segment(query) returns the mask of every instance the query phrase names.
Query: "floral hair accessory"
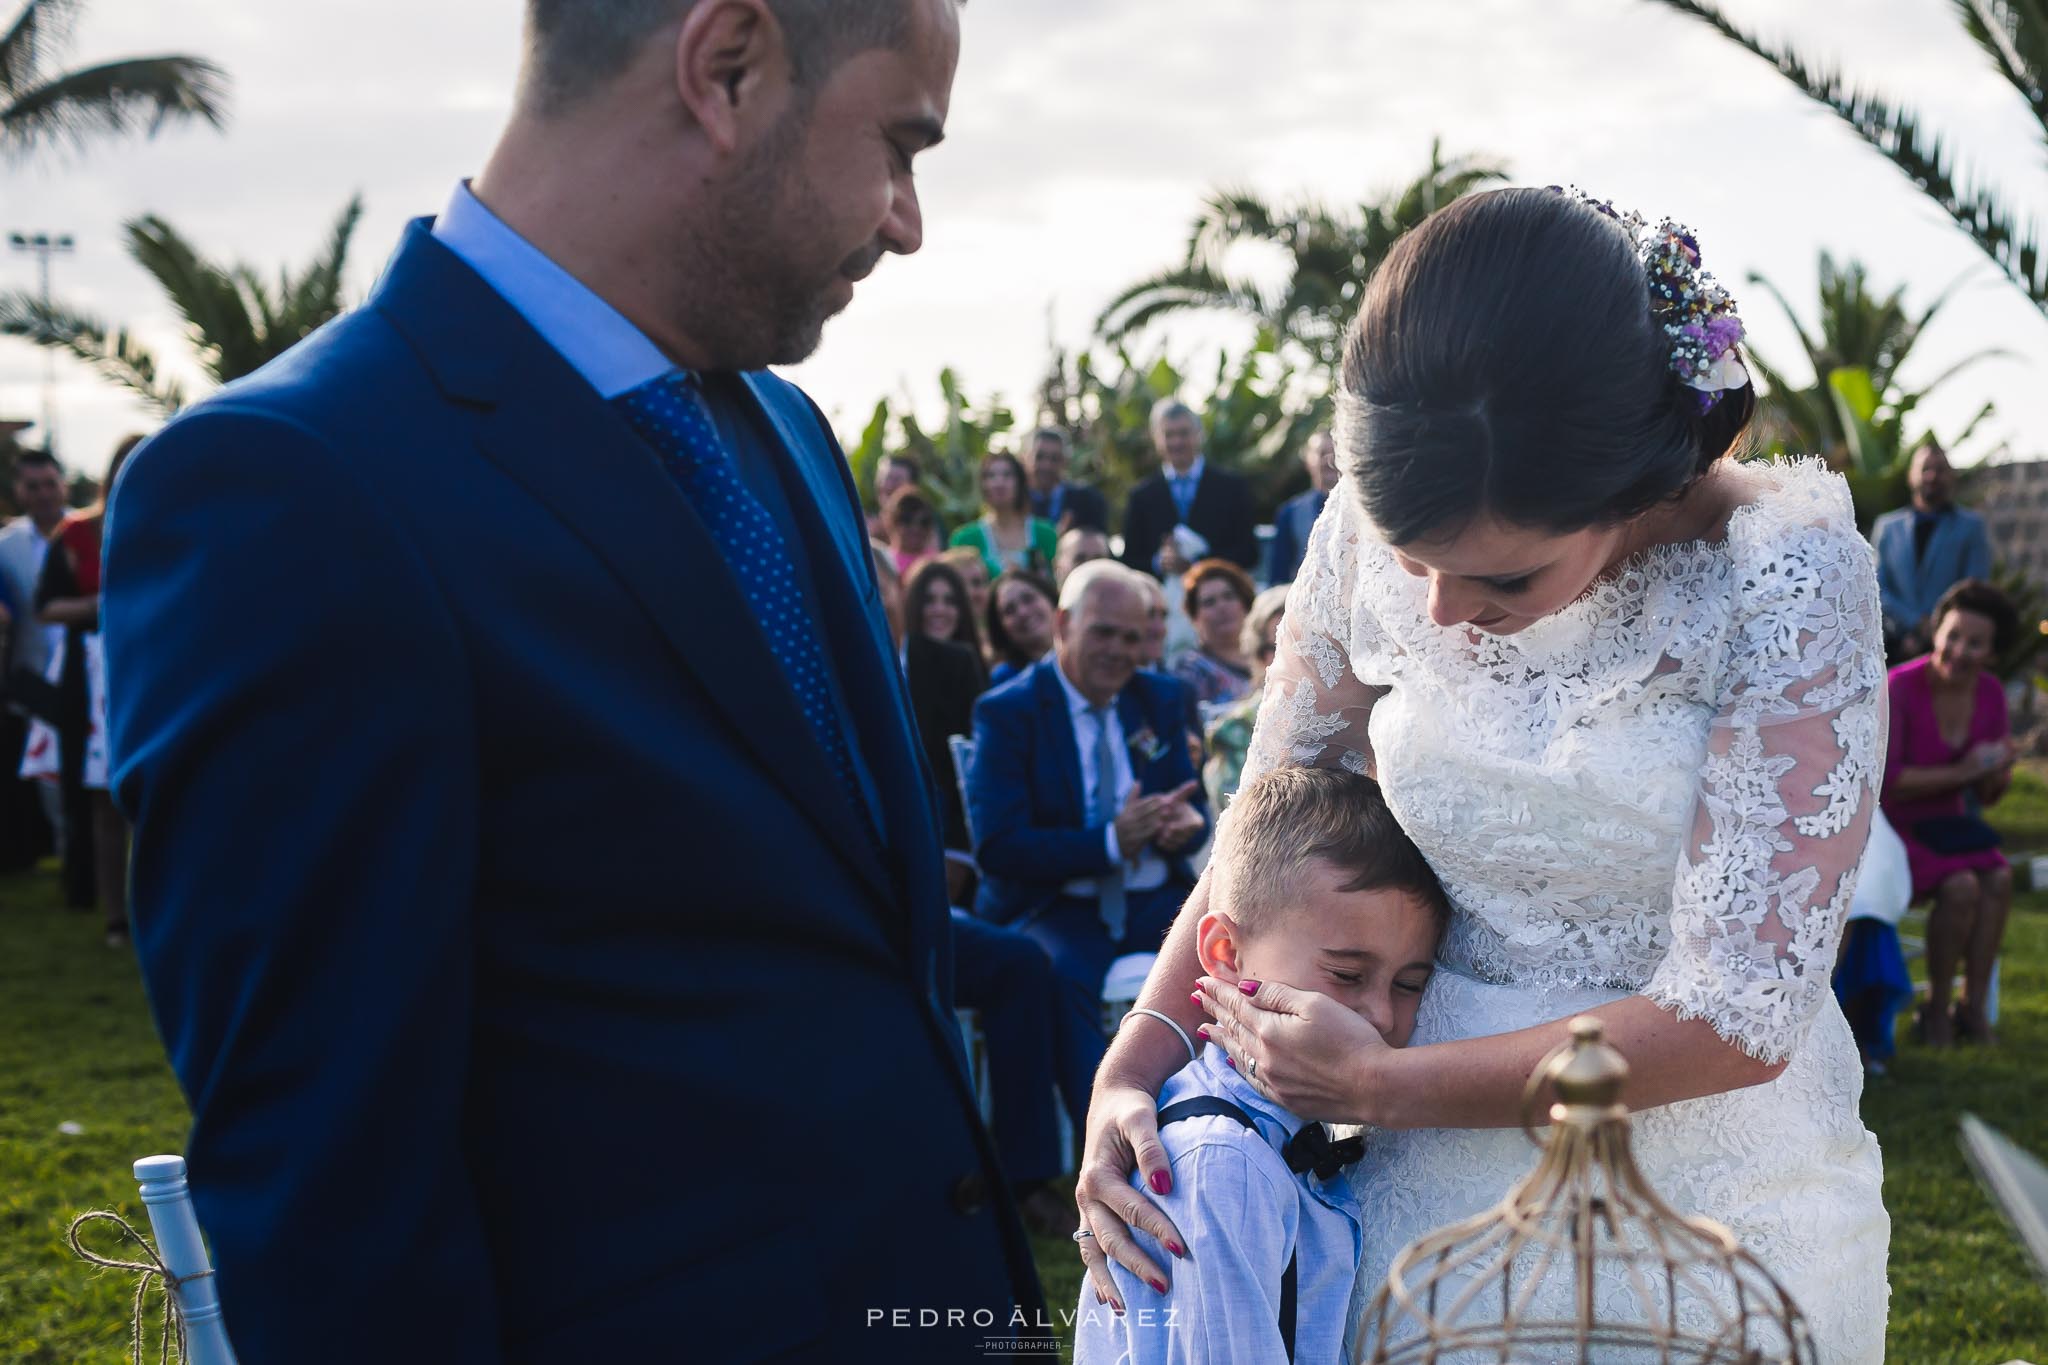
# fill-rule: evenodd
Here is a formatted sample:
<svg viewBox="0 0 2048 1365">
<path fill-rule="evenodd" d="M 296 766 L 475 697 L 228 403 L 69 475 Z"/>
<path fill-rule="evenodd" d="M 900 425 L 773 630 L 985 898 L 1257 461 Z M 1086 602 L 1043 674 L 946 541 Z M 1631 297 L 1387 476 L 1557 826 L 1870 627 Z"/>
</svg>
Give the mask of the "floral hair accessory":
<svg viewBox="0 0 2048 1365">
<path fill-rule="evenodd" d="M 1711 410 L 1724 392 L 1749 385 L 1750 377 L 1735 348 L 1746 334 L 1733 299 L 1710 272 L 1703 271 L 1697 240 L 1688 228 L 1668 218 L 1653 225 L 1636 212 L 1620 213 L 1608 201 L 1598 200 L 1577 187 L 1550 188 L 1616 221 L 1628 232 L 1647 275 L 1652 315 L 1671 343 L 1670 366 L 1684 385 L 1696 392 L 1701 414 Z"/>
</svg>

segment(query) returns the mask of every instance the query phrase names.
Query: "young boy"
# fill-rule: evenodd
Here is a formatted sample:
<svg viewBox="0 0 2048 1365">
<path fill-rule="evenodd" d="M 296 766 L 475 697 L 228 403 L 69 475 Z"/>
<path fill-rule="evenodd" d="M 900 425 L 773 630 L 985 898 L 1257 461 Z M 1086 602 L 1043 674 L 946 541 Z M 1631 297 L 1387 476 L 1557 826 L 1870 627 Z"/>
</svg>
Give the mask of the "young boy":
<svg viewBox="0 0 2048 1365">
<path fill-rule="evenodd" d="M 1175 1278 L 1162 1297 L 1111 1262 L 1125 1314 L 1097 1305 L 1084 1279 L 1076 1339 L 1075 1365 L 1185 1365 L 1338 1360 L 1363 1238 L 1341 1171 L 1363 1150 L 1359 1140 L 1333 1141 L 1321 1123 L 1307 1123 L 1263 1097 L 1211 1044 L 1161 1091 L 1160 1134 L 1172 1168 L 1172 1193 L 1157 1200 L 1188 1240 L 1186 1260 L 1169 1256 L 1140 1230 L 1132 1235 Z M 1423 857 L 1395 823 L 1374 782 L 1362 776 L 1326 769 L 1281 769 L 1241 790 L 1219 825 L 1211 910 L 1198 926 L 1198 953 L 1206 973 L 1223 981 L 1268 980 L 1328 995 L 1360 1013 L 1395 1047 L 1407 1043 L 1449 911 L 1443 892 Z"/>
</svg>

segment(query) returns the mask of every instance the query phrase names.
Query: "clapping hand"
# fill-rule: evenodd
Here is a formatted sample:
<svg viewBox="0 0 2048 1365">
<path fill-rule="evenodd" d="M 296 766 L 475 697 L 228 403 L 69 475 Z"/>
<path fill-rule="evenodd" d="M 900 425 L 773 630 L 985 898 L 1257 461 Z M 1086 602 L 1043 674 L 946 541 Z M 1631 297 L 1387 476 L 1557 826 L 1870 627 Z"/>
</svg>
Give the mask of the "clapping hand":
<svg viewBox="0 0 2048 1365">
<path fill-rule="evenodd" d="M 1157 799 L 1163 803 L 1160 824 L 1153 840 L 1164 853 L 1177 853 L 1205 828 L 1203 817 L 1192 808 L 1191 802 L 1197 783 L 1190 781 Z"/>
<path fill-rule="evenodd" d="M 1968 763 L 1980 773 L 1988 774 L 1998 769 L 2012 766 L 2017 759 L 2017 749 L 2013 742 L 2008 738 L 1981 742 L 1973 747 L 1969 755 Z"/>
</svg>

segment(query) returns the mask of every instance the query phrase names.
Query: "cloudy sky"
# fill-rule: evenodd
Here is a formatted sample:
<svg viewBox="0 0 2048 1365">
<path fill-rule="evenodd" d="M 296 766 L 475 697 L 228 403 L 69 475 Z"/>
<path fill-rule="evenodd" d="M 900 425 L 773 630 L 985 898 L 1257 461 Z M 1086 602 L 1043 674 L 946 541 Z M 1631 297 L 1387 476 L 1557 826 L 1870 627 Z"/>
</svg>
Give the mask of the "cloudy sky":
<svg viewBox="0 0 2048 1365">
<path fill-rule="evenodd" d="M 793 373 L 850 434 L 882 395 L 932 407 L 941 366 L 953 365 L 973 394 L 1029 398 L 1053 339 L 1078 348 L 1102 304 L 1126 282 L 1175 260 L 1203 193 L 1222 185 L 1351 203 L 1415 176 L 1438 135 L 1449 153 L 1497 157 L 1521 183 L 1577 182 L 1623 205 L 1692 223 L 1711 267 L 1735 288 L 1762 354 L 1793 367 L 1794 335 L 1763 291 L 1738 283 L 1759 270 L 1807 308 L 1820 249 L 1865 260 L 1879 283 L 1907 285 L 1909 304 L 1973 275 L 1918 348 L 1907 378 L 1928 378 L 1977 348 L 2000 345 L 2016 353 L 1967 372 L 1930 411 L 1938 430 L 1952 431 L 1988 397 L 2000 405 L 1992 440 L 2024 456 L 2048 455 L 2048 323 L 1884 162 L 1755 59 L 1647 0 L 973 0 L 947 146 L 920 161 L 928 240 L 920 256 L 888 261 L 828 333 L 820 355 Z M 350 275 L 354 298 L 367 292 L 406 219 L 438 208 L 452 183 L 479 165 L 505 112 L 518 49 L 516 0 L 93 0 L 80 27 L 71 64 L 176 50 L 211 57 L 234 77 L 234 115 L 227 133 L 173 129 L 151 144 L 109 145 L 44 166 L 4 169 L 4 230 L 68 231 L 78 250 L 57 264 L 55 295 L 177 351 L 178 323 L 120 248 L 120 223 L 143 212 L 163 215 L 211 255 L 274 269 L 308 259 L 353 191 L 368 202 Z M 2042 203 L 2047 172 L 2038 130 L 1955 24 L 1950 0 L 1728 0 L 1726 12 L 1862 76 L 1951 136 L 2015 203 Z M 75 467 L 99 470 L 117 437 L 148 420 L 90 373 L 60 363 L 53 395 L 59 452 Z M 46 361 L 33 347 L 0 342 L 0 415 L 41 416 Z M 1161 338 L 1178 359 L 1242 338 L 1227 322 L 1178 324 Z M 0 285 L 34 288 L 32 261 L 0 254 Z"/>
</svg>

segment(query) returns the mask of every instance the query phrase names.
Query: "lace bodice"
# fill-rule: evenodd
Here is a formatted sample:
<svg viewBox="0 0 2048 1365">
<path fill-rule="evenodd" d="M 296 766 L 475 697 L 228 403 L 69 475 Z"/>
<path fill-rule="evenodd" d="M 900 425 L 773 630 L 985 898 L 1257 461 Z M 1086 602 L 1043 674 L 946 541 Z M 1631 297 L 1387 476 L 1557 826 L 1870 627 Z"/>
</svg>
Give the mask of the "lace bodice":
<svg viewBox="0 0 2048 1365">
<path fill-rule="evenodd" d="M 1659 547 L 1628 562 L 1578 602 L 1517 635 L 1500 637 L 1430 622 L 1424 581 L 1405 572 L 1374 533 L 1348 481 L 1332 494 L 1292 592 L 1247 765 L 1246 781 L 1282 762 L 1340 764 L 1378 776 L 1391 808 L 1442 878 L 1456 911 L 1443 958 L 1468 976 L 1537 991 L 1597 988 L 1641 992 L 1684 1017 L 1700 1017 L 1749 1054 L 1774 1062 L 1788 1057 L 1822 1002 L 1881 776 L 1884 681 L 1873 557 L 1858 533 L 1845 484 L 1816 462 L 1732 470 L 1747 492 L 1720 539 Z"/>
</svg>

